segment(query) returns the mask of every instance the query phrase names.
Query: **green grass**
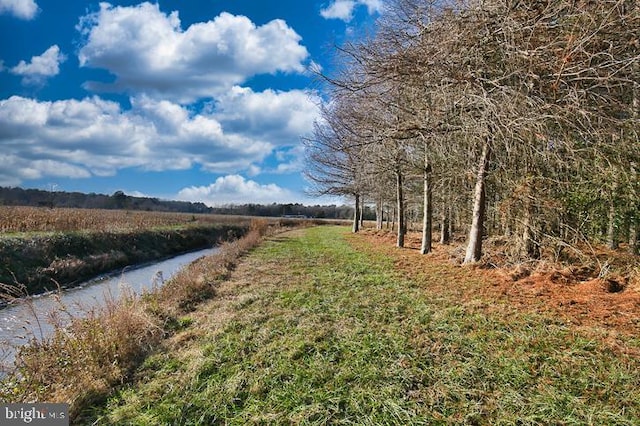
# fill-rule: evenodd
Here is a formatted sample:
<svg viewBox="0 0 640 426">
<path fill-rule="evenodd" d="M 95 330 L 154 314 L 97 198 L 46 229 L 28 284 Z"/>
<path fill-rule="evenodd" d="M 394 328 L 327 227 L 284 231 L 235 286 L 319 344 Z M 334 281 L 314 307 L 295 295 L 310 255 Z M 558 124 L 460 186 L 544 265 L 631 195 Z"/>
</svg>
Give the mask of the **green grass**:
<svg viewBox="0 0 640 426">
<path fill-rule="evenodd" d="M 161 425 L 246 424 L 493 424 L 640 425 L 640 361 L 632 356 L 613 352 L 599 341 L 552 318 L 521 313 L 507 306 L 490 309 L 480 302 L 461 305 L 455 297 L 430 292 L 428 283 L 409 282 L 397 273 L 388 257 L 356 251 L 344 238 L 345 228 L 319 227 L 266 243 L 252 253 L 216 301 L 202 307 L 182 332 L 182 341 L 150 357 L 137 373 L 138 380 L 88 415 L 99 424 Z M 434 281 L 439 274 L 425 272 Z"/>
</svg>

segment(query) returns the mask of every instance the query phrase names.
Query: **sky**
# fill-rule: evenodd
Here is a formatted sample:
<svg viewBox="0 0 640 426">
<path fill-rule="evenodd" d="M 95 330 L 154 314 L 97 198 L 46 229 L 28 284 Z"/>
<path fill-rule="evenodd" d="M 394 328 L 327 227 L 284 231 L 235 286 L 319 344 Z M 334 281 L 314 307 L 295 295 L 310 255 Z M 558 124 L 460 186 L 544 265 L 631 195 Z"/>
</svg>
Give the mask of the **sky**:
<svg viewBox="0 0 640 426">
<path fill-rule="evenodd" d="M 333 47 L 368 34 L 383 10 L 383 0 L 161 0 L 157 2 L 58 0 L 0 0 L 0 186 L 110 194 L 120 190 L 130 195 L 199 202 L 211 205 L 254 203 L 284 203 L 325 204 L 336 200 L 311 198 L 306 192 L 310 184 L 303 179 L 304 159 L 303 137 L 310 135 L 326 97 L 312 70 L 330 73 L 334 60 Z"/>
</svg>

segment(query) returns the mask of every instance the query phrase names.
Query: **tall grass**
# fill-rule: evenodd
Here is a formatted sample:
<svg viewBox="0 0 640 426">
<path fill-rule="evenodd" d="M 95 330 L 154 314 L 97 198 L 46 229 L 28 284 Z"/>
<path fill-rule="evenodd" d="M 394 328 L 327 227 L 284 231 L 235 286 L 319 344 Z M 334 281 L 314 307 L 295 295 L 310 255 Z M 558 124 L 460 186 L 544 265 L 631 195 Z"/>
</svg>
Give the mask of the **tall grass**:
<svg viewBox="0 0 640 426">
<path fill-rule="evenodd" d="M 262 223 L 267 223 L 271 226 L 298 226 L 308 224 L 348 224 L 348 221 L 324 219 L 266 218 L 257 219 L 247 216 L 161 212 L 154 212 L 127 210 L 83 209 L 75 208 L 59 208 L 0 206 L 0 234 L 10 235 L 16 233 L 79 232 L 120 232 L 179 227 L 228 224 L 239 225 L 247 225 L 256 220 Z"/>
<path fill-rule="evenodd" d="M 179 328 L 182 320 L 181 316 L 193 309 L 200 302 L 215 295 L 216 285 L 228 275 L 243 254 L 260 243 L 262 237 L 269 229 L 267 222 L 255 221 L 251 226 L 251 230 L 242 238 L 222 244 L 218 253 L 202 259 L 179 272 L 173 279 L 140 298 L 126 293 L 121 298 L 107 300 L 105 306 L 91 311 L 83 318 L 65 318 L 64 306 L 52 316 L 55 331 L 52 337 L 41 340 L 35 339 L 25 346 L 18 348 L 15 369 L 0 382 L 0 400 L 15 402 L 62 402 L 70 404 L 70 414 L 73 419 L 86 407 L 110 394 L 116 386 L 126 382 L 134 368 L 169 335 Z"/>
<path fill-rule="evenodd" d="M 0 206 L 0 234 L 40 232 L 66 232 L 89 231 L 116 232 L 144 230 L 167 227 L 216 224 L 235 224 L 248 223 L 251 219 L 247 217 L 182 213 L 90 209 L 68 208 L 57 208 Z"/>
</svg>

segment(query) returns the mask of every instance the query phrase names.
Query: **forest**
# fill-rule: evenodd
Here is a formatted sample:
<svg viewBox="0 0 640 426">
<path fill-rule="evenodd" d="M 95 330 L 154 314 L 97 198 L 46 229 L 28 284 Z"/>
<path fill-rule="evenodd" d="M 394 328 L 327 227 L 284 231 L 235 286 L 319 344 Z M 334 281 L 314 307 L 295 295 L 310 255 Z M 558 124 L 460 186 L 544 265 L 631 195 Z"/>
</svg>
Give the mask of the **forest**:
<svg viewBox="0 0 640 426">
<path fill-rule="evenodd" d="M 640 15 L 636 0 L 585 1 L 581 0 L 391 0 L 373 35 L 363 42 L 351 42 L 337 49 L 335 73 L 317 75 L 330 94 L 312 136 L 305 140 L 307 173 L 316 193 L 349 197 L 358 211 L 364 205 L 374 205 L 379 229 L 384 217 L 396 222 L 397 245 L 403 247 L 409 217 L 423 219 L 422 253 L 429 253 L 437 230 L 442 244 L 456 238 L 467 240 L 463 263 L 475 263 L 481 259 L 486 238 L 502 238 L 513 262 L 550 256 L 556 260 L 597 243 L 638 254 L 640 217 L 639 147 L 640 77 L 639 53 Z M 354 219 L 354 232 L 360 223 Z"/>
</svg>

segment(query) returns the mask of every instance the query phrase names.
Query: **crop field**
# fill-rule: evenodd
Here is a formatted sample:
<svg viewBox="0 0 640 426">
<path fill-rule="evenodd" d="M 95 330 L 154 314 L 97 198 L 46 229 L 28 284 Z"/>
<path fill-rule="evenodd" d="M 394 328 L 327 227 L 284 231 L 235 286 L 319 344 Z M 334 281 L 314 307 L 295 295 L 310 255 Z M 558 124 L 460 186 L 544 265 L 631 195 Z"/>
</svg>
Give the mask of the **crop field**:
<svg viewBox="0 0 640 426">
<path fill-rule="evenodd" d="M 0 234 L 53 232 L 103 231 L 112 232 L 129 231 L 197 225 L 234 223 L 235 224 L 248 223 L 250 219 L 245 217 L 199 214 L 138 211 L 60 208 L 0 206 Z"/>
</svg>

